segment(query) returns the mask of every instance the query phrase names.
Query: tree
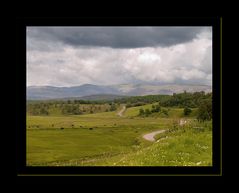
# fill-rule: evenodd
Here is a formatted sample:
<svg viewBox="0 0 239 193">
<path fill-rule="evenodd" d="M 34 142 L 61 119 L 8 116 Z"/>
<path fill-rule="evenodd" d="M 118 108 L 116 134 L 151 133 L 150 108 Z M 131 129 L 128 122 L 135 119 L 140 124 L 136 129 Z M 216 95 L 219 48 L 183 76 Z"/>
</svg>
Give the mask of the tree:
<svg viewBox="0 0 239 193">
<path fill-rule="evenodd" d="M 161 107 L 158 105 L 156 105 L 155 108 L 155 112 L 160 112 L 161 111 Z"/>
<path fill-rule="evenodd" d="M 80 112 L 79 106 L 74 106 L 71 108 L 71 112 L 69 113 L 76 115 L 82 114 L 81 110 Z"/>
<path fill-rule="evenodd" d="M 43 107 L 40 109 L 40 114 L 43 115 L 48 115 L 49 114 L 47 110 Z"/>
<path fill-rule="evenodd" d="M 185 116 L 189 115 L 192 111 L 190 108 L 186 107 L 184 109 L 184 114 Z"/>
<path fill-rule="evenodd" d="M 127 102 L 126 108 L 128 108 L 132 107 L 132 104 L 128 103 Z"/>
<path fill-rule="evenodd" d="M 110 111 L 115 111 L 116 109 L 116 105 L 113 103 L 111 103 L 110 107 Z"/>
<path fill-rule="evenodd" d="M 139 116 L 143 116 L 145 114 L 144 109 L 140 108 L 139 111 Z"/>
<path fill-rule="evenodd" d="M 152 112 L 148 109 L 146 109 L 145 112 L 145 116 L 149 116 L 151 113 Z"/>
<path fill-rule="evenodd" d="M 210 100 L 204 100 L 206 101 L 202 102 L 200 106 L 199 106 L 197 119 L 200 121 L 202 121 L 211 120 L 212 118 L 212 101 Z"/>
<path fill-rule="evenodd" d="M 70 105 L 66 105 L 64 106 L 63 106 L 62 110 L 62 114 L 69 114 L 78 115 L 83 113 L 81 112 L 78 105 L 73 105 L 75 106 Z"/>
<path fill-rule="evenodd" d="M 151 111 L 152 113 L 156 112 L 160 112 L 161 109 L 159 105 L 152 105 L 152 110 Z"/>
</svg>

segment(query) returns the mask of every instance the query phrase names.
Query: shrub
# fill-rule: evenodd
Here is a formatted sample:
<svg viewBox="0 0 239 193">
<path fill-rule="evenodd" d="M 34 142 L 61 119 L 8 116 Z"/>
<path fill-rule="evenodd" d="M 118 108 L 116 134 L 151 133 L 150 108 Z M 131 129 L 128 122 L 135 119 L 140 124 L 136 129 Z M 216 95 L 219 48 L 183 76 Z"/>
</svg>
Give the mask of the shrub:
<svg viewBox="0 0 239 193">
<path fill-rule="evenodd" d="M 150 115 L 151 113 L 152 112 L 148 109 L 145 110 L 145 115 L 146 117 Z"/>
<path fill-rule="evenodd" d="M 190 109 L 191 108 L 186 107 L 184 109 L 184 115 L 187 116 L 193 111 Z"/>
<path fill-rule="evenodd" d="M 168 110 L 164 109 L 161 111 L 164 115 L 168 116 Z"/>
<path fill-rule="evenodd" d="M 139 111 L 139 116 L 143 116 L 145 113 L 144 109 L 140 108 Z"/>
<path fill-rule="evenodd" d="M 206 100 L 199 106 L 197 119 L 200 121 L 202 121 L 211 120 L 212 118 L 212 101 L 210 100 Z"/>
</svg>

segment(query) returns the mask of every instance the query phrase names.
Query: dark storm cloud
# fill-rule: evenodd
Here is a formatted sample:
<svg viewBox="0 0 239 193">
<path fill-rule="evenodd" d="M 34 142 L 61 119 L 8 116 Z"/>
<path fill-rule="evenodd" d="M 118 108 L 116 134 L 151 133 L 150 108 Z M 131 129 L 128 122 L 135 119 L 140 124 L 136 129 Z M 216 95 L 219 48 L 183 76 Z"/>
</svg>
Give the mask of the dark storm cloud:
<svg viewBox="0 0 239 193">
<path fill-rule="evenodd" d="M 208 31 L 212 28 L 202 27 L 28 27 L 27 31 L 28 39 L 40 42 L 57 42 L 61 43 L 75 47 L 80 46 L 95 46 L 117 48 L 128 48 L 151 47 L 157 47 L 155 46 L 165 47 L 175 45 L 181 43 L 188 42 L 197 37 L 201 32 Z"/>
</svg>

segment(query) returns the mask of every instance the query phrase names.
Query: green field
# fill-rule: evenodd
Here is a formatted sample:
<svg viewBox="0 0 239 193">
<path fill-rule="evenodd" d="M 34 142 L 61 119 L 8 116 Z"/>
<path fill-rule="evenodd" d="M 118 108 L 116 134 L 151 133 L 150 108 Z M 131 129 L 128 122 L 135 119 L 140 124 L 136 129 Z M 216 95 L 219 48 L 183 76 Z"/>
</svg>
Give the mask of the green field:
<svg viewBox="0 0 239 193">
<path fill-rule="evenodd" d="M 212 165 L 212 122 L 208 121 L 201 123 L 195 120 L 195 116 L 197 108 L 192 109 L 192 113 L 188 117 L 184 117 L 183 112 L 183 108 L 177 108 L 171 107 L 167 108 L 168 112 L 168 116 L 158 113 L 154 114 L 149 117 L 138 117 L 139 108 L 151 108 L 152 104 L 148 104 L 140 107 L 133 107 L 126 109 L 122 117 L 118 116 L 117 112 L 121 110 L 122 104 L 116 111 L 77 115 L 60 115 L 55 114 L 46 116 L 35 116 L 27 115 L 27 165 L 34 166 L 119 166 L 139 166 L 184 166 L 205 166 Z M 151 142 L 143 139 L 143 135 L 161 129 L 168 130 L 164 133 L 154 137 L 159 141 Z M 178 124 L 180 119 L 188 120 L 186 124 L 182 126 Z"/>
</svg>

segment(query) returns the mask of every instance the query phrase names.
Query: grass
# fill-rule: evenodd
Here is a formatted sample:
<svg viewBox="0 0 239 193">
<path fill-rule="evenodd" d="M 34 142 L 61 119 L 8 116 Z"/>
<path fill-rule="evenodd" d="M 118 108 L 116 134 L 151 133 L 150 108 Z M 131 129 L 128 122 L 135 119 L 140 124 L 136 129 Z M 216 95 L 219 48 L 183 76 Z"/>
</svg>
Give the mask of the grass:
<svg viewBox="0 0 239 193">
<path fill-rule="evenodd" d="M 159 113 L 154 113 L 150 116 L 157 117 L 162 117 L 179 118 L 184 117 L 184 110 L 183 108 L 179 108 L 175 107 L 174 108 L 170 107 L 169 108 L 161 107 L 162 110 L 167 110 L 168 112 L 168 116 L 163 115 L 165 114 Z M 137 116 L 139 115 L 139 111 L 141 108 L 145 110 L 146 109 L 152 110 L 152 105 L 156 105 L 159 103 L 152 103 L 154 104 L 149 104 L 142 106 L 133 107 L 126 110 L 125 115 L 129 117 L 132 116 Z M 186 116 L 192 118 L 196 117 L 197 112 L 197 108 L 192 108 L 192 111 L 189 116 Z"/>
<path fill-rule="evenodd" d="M 134 136 L 132 135 L 133 131 L 122 132 L 116 131 L 112 132 L 112 128 L 102 129 L 103 128 L 98 128 L 93 130 L 83 129 L 72 129 L 58 130 L 54 129 L 40 130 L 34 130 L 28 133 L 28 139 L 27 143 L 32 145 L 27 149 L 29 155 L 28 159 L 29 164 L 36 162 L 36 160 L 40 160 L 41 163 L 45 163 L 55 161 L 61 161 L 75 159 L 80 159 L 84 157 L 90 157 L 107 153 L 112 154 L 116 152 L 123 151 L 127 151 L 127 148 L 131 146 Z"/>
<path fill-rule="evenodd" d="M 134 166 L 146 166 L 157 165 L 161 166 L 202 165 L 212 165 L 212 143 L 211 122 L 199 123 L 193 120 L 196 109 L 193 109 L 192 115 L 186 118 L 188 122 L 187 126 L 180 127 L 174 131 L 171 126 L 183 116 L 183 109 L 177 108 L 169 108 L 169 117 L 164 117 L 159 114 L 157 115 L 145 118 L 137 116 L 139 108 L 149 108 L 153 105 L 146 105 L 141 107 L 134 107 L 127 109 L 123 117 L 117 116 L 117 111 L 91 114 L 62 116 L 63 115 L 45 116 L 27 116 L 27 165 L 36 166 L 40 166 L 44 165 L 49 166 L 79 166 L 86 165 L 93 166 L 97 165 L 104 166 L 120 166 L 125 165 Z M 155 143 L 147 141 L 142 138 L 143 134 L 160 129 L 167 129 L 172 132 L 161 133 L 155 137 L 159 141 Z M 203 131 L 195 129 L 203 126 Z"/>
<path fill-rule="evenodd" d="M 182 127 L 175 131 L 158 134 L 162 137 L 157 136 L 159 140 L 151 145 L 146 147 L 136 149 L 132 151 L 109 157 L 100 157 L 97 159 L 91 160 L 91 164 L 97 166 L 212 166 L 212 133 L 210 127 L 206 127 L 204 131 L 197 130 L 192 127 L 194 123 L 188 126 Z M 82 162 L 81 165 L 88 165 L 88 162 Z M 66 165 L 70 164 L 69 162 L 65 162 Z M 197 123 L 197 126 L 202 126 L 202 125 Z M 211 125 L 210 121 L 207 125 Z"/>
</svg>

